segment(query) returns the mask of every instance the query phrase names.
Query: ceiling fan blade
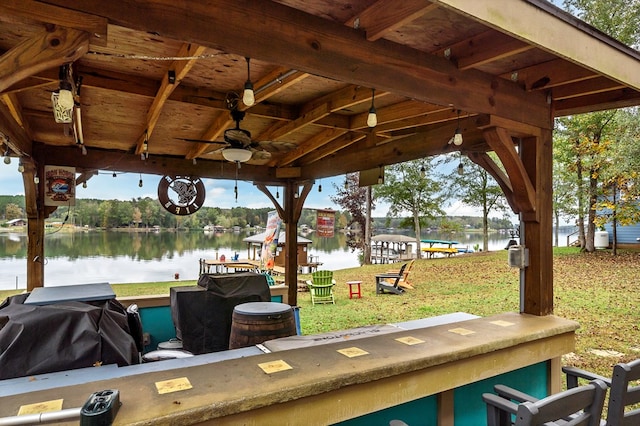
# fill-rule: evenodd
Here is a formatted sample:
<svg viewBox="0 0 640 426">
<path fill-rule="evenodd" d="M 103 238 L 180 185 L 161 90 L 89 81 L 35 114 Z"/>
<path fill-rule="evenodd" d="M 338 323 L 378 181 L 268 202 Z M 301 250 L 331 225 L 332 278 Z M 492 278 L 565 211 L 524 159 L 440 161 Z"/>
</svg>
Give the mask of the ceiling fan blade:
<svg viewBox="0 0 640 426">
<path fill-rule="evenodd" d="M 195 143 L 215 144 L 224 145 L 230 145 L 226 142 L 220 141 L 213 141 L 201 139 L 183 138 L 174 138 L 176 139 L 188 142 Z"/>
</svg>

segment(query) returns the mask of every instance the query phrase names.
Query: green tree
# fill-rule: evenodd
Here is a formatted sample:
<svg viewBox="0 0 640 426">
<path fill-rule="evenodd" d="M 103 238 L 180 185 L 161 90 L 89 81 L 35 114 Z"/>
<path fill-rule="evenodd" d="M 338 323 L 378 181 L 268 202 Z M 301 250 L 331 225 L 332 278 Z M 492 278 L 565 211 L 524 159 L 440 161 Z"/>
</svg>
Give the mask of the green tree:
<svg viewBox="0 0 640 426">
<path fill-rule="evenodd" d="M 580 242 L 584 251 L 591 252 L 595 250 L 594 243 L 596 211 L 598 199 L 601 194 L 601 175 L 606 164 L 606 159 L 613 134 L 616 130 L 615 116 L 617 111 L 605 111 L 562 118 L 558 119 L 557 131 L 559 135 L 557 142 L 566 144 L 564 149 L 568 150 L 567 167 L 575 176 L 578 193 L 578 228 L 584 227 L 586 222 L 586 230 L 580 229 L 580 236 L 585 238 Z"/>
<path fill-rule="evenodd" d="M 354 250 L 358 249 L 364 252 L 367 241 L 362 232 L 366 227 L 366 210 L 367 188 L 359 186 L 359 174 L 355 173 L 346 174 L 344 186 L 333 184 L 336 191 L 336 195 L 330 197 L 332 201 L 340 206 L 348 212 L 351 217 L 347 224 L 350 229 L 347 235 L 347 246 Z"/>
<path fill-rule="evenodd" d="M 445 214 L 440 207 L 444 201 L 444 196 L 441 191 L 441 182 L 437 179 L 432 179 L 431 176 L 435 176 L 436 160 L 432 158 L 415 160 L 390 166 L 385 169 L 385 181 L 383 185 L 379 185 L 374 188 L 375 198 L 387 201 L 390 205 L 388 216 L 399 216 L 409 213 L 415 233 L 416 243 L 416 254 L 419 259 L 421 255 L 420 241 L 421 237 L 421 226 L 427 218 L 434 218 Z"/>
<path fill-rule="evenodd" d="M 18 205 L 14 203 L 10 203 L 6 205 L 5 210 L 5 217 L 7 221 L 9 221 L 15 219 L 23 218 L 24 214 L 22 208 Z"/>
<path fill-rule="evenodd" d="M 565 0 L 563 3 L 564 9 L 607 34 L 637 49 L 640 38 L 640 0 Z"/>
<path fill-rule="evenodd" d="M 458 199 L 465 204 L 471 207 L 479 208 L 482 214 L 483 250 L 488 251 L 489 214 L 493 212 L 503 212 L 507 211 L 508 207 L 507 201 L 501 188 L 489 173 L 484 169 L 465 158 L 460 157 L 459 165 L 456 169 L 448 178 L 451 183 L 450 192 Z"/>
</svg>

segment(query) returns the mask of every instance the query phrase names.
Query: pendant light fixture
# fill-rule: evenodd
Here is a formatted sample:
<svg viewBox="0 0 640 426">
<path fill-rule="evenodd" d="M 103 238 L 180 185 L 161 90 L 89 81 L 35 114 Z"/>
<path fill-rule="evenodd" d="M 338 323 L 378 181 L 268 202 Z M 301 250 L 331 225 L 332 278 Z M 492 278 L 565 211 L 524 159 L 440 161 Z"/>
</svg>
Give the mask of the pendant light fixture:
<svg viewBox="0 0 640 426">
<path fill-rule="evenodd" d="M 379 167 L 379 174 L 377 182 L 379 184 L 383 184 L 384 182 L 384 169 L 382 165 L 380 166 Z"/>
<path fill-rule="evenodd" d="M 421 178 L 425 178 L 426 176 L 426 170 L 424 165 L 421 165 L 420 172 L 420 174 Z"/>
<path fill-rule="evenodd" d="M 71 123 L 73 120 L 73 114 L 74 100 L 72 90 L 72 84 L 68 81 L 69 68 L 69 64 L 60 66 L 59 71 L 59 89 L 51 93 L 51 99 L 54 116 L 56 123 Z"/>
<path fill-rule="evenodd" d="M 143 142 L 142 149 L 140 156 L 142 161 L 148 159 L 148 129 L 145 129 L 145 133 Z"/>
<path fill-rule="evenodd" d="M 4 164 L 9 165 L 11 162 L 10 154 L 10 150 L 7 148 L 4 154 Z"/>
<path fill-rule="evenodd" d="M 464 167 L 462 161 L 462 155 L 460 152 L 459 166 L 458 164 L 457 171 L 458 175 L 464 175 Z"/>
<path fill-rule="evenodd" d="M 250 78 L 250 58 L 246 56 L 247 68 L 247 81 L 245 82 L 243 96 L 243 102 L 248 108 L 254 105 L 255 101 L 254 88 Z"/>
<path fill-rule="evenodd" d="M 372 89 L 371 107 L 370 107 L 367 119 L 367 123 L 368 127 L 372 128 L 376 126 L 377 124 L 377 116 L 376 109 L 374 105 L 375 91 L 375 89 Z"/>
<path fill-rule="evenodd" d="M 141 189 L 143 186 L 143 182 L 141 174 L 140 173 L 138 185 Z"/>
<path fill-rule="evenodd" d="M 457 146 L 461 146 L 463 142 L 463 138 L 460 127 L 460 110 L 457 110 L 457 127 L 454 134 L 453 140 L 453 144 Z"/>
</svg>

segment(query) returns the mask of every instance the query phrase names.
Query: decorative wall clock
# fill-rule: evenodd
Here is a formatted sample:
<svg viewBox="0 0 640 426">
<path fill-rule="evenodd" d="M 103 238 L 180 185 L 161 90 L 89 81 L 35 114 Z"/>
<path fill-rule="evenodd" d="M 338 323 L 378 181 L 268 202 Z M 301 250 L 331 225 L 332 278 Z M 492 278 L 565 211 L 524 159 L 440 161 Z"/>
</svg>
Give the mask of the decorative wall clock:
<svg viewBox="0 0 640 426">
<path fill-rule="evenodd" d="M 204 202 L 206 194 L 205 187 L 201 179 L 188 176 L 165 175 L 161 179 L 158 185 L 158 198 L 160 203 L 166 210 L 175 215 L 189 215 L 194 213 L 200 209 Z"/>
</svg>

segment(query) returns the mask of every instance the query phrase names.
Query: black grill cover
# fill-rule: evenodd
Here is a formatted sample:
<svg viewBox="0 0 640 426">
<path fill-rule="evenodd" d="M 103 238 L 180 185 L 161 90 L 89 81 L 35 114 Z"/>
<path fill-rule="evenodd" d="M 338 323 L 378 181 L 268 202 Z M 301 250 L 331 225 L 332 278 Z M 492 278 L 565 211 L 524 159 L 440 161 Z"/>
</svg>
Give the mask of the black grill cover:
<svg viewBox="0 0 640 426">
<path fill-rule="evenodd" d="M 271 301 L 269 288 L 264 275 L 248 272 L 227 274 L 204 274 L 200 276 L 197 286 L 179 287 L 171 287 L 170 292 L 172 318 L 176 329 L 176 336 L 183 341 L 183 349 L 196 354 L 222 351 L 229 349 L 229 338 L 231 329 L 233 309 L 236 305 L 248 302 L 267 302 Z"/>
<path fill-rule="evenodd" d="M 22 304 L 29 294 L 21 294 L 6 299 L 0 306 L 0 379 L 5 379 L 93 366 L 100 364 L 117 364 L 121 366 L 137 363 L 139 358 L 134 340 L 130 334 L 127 315 L 123 306 L 115 300 L 92 302 L 66 302 L 42 306 Z"/>
</svg>

